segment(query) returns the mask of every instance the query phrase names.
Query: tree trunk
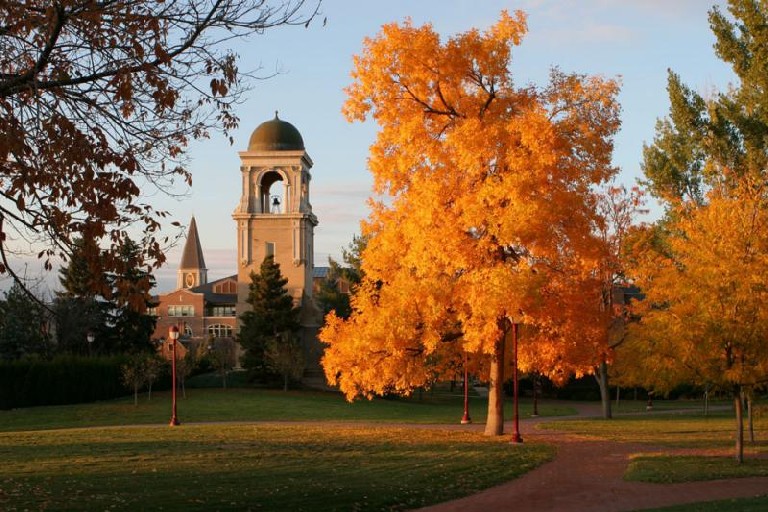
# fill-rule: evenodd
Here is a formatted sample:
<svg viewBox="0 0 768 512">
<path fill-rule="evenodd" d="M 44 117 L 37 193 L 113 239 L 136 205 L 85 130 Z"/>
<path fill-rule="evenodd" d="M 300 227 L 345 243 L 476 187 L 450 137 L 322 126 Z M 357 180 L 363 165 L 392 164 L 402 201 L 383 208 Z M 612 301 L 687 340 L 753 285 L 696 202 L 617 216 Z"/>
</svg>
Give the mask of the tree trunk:
<svg viewBox="0 0 768 512">
<path fill-rule="evenodd" d="M 152 384 L 151 381 L 148 385 L 148 401 L 151 401 L 152 388 Z"/>
<path fill-rule="evenodd" d="M 740 386 L 738 385 L 734 394 L 736 423 L 736 459 L 739 464 L 743 463 L 744 458 L 743 454 L 744 440 L 743 417 L 743 398 Z"/>
<path fill-rule="evenodd" d="M 138 406 L 138 385 L 134 385 L 134 405 L 137 406 Z"/>
<path fill-rule="evenodd" d="M 491 360 L 490 369 L 487 419 L 484 434 L 490 436 L 499 436 L 503 434 L 503 393 L 504 371 L 504 335 L 496 342 Z"/>
<path fill-rule="evenodd" d="M 708 416 L 709 408 L 709 389 L 708 384 L 705 389 L 704 396 L 704 417 Z"/>
<path fill-rule="evenodd" d="M 602 408 L 603 419 L 612 419 L 610 391 L 608 380 L 608 364 L 603 360 L 598 367 L 595 377 L 598 383 L 600 392 Z"/>
<path fill-rule="evenodd" d="M 751 396 L 747 396 L 747 410 L 748 426 L 748 430 L 749 442 L 754 445 L 755 439 L 753 421 L 753 401 Z"/>
<path fill-rule="evenodd" d="M 289 377 L 287 373 L 285 373 L 284 376 L 284 382 L 283 391 L 286 392 L 288 391 Z"/>
</svg>

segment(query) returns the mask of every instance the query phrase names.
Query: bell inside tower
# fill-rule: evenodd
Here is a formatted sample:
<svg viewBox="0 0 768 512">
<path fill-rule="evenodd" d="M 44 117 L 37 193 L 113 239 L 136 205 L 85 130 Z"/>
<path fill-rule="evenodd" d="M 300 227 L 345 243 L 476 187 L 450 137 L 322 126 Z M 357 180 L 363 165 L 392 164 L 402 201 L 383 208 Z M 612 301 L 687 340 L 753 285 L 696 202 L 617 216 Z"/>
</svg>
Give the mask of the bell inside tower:
<svg viewBox="0 0 768 512">
<path fill-rule="evenodd" d="M 285 190 L 283 178 L 277 171 L 270 171 L 264 174 L 261 183 L 261 211 L 271 213 L 283 213 L 285 210 Z"/>
</svg>

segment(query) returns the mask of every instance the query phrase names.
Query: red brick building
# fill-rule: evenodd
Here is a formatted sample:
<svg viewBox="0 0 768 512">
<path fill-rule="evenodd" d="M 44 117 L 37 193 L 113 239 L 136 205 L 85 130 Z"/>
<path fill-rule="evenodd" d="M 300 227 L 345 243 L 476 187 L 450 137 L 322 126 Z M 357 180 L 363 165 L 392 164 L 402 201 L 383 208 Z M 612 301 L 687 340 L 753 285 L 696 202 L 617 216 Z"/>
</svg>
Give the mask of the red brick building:
<svg viewBox="0 0 768 512">
<path fill-rule="evenodd" d="M 198 234 L 194 217 L 190 224 L 178 272 L 177 290 L 155 297 L 157 304 L 150 312 L 158 318 L 153 338 L 158 339 L 168 337 L 168 329 L 175 324 L 181 333 L 180 340 L 185 346 L 194 347 L 212 340 L 225 339 L 234 341 L 237 328 L 236 306 L 237 300 L 237 276 L 233 275 L 208 283 L 203 253 Z"/>
</svg>

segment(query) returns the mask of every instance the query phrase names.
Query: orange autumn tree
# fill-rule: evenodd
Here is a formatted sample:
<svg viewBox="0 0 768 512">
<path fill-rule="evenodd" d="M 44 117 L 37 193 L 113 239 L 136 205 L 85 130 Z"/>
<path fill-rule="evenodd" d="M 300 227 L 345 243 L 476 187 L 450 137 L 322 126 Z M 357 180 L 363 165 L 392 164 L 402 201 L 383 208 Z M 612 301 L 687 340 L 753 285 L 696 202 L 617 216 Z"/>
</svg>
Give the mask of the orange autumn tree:
<svg viewBox="0 0 768 512">
<path fill-rule="evenodd" d="M 633 331 L 627 350 L 632 354 L 639 374 L 647 376 L 646 383 L 664 391 L 681 382 L 710 385 L 733 391 L 737 423 L 736 454 L 738 461 L 743 460 L 742 402 L 744 393 L 764 387 L 768 381 L 768 312 L 764 306 L 768 299 L 765 277 L 768 271 L 768 188 L 762 183 L 744 185 L 725 194 L 715 189 L 708 194 L 708 204 L 685 211 L 669 227 L 676 235 L 668 237 L 664 252 L 648 249 L 638 253 L 636 271 L 640 286 L 646 291 L 641 322 Z"/>
<path fill-rule="evenodd" d="M 604 247 L 594 235 L 593 189 L 616 173 L 610 162 L 612 139 L 619 125 L 616 81 L 552 70 L 547 87 L 515 87 L 511 73 L 512 47 L 518 45 L 526 32 L 525 14 L 502 12 L 499 21 L 485 32 L 473 29 L 442 41 L 430 25 L 415 27 L 409 22 L 385 25 L 376 37 L 365 40 L 363 52 L 356 57 L 344 113 L 351 122 L 372 119 L 381 127 L 368 159 L 379 201 L 371 200 L 372 212 L 362 229 L 369 242 L 362 255 L 364 279 L 352 298 L 353 315 L 345 321 L 330 313 L 319 337 L 328 345 L 322 362 L 329 382 L 340 387 L 348 398 L 387 393 L 406 393 L 451 373 L 465 352 L 488 359 L 490 392 L 487 434 L 502 434 L 502 390 L 505 341 L 512 321 L 530 324 L 552 335 L 538 341 L 550 345 L 552 358 L 563 372 L 595 364 L 578 349 L 587 323 L 574 321 L 578 315 L 599 315 L 592 270 Z M 521 344 L 521 363 L 525 358 L 525 344 Z"/>
</svg>

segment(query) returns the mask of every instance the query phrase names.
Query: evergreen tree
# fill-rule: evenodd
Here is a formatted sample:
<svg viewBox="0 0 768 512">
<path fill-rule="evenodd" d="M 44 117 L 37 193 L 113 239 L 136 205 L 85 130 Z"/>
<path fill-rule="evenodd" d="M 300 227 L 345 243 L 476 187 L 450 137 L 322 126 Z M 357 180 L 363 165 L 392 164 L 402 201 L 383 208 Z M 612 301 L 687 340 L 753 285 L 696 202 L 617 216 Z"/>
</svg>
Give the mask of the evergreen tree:
<svg viewBox="0 0 768 512">
<path fill-rule="evenodd" d="M 701 206 L 705 203 L 707 192 L 716 189 L 721 194 L 730 195 L 746 180 L 764 181 L 768 168 L 768 111 L 766 99 L 768 88 L 768 34 L 765 30 L 768 20 L 768 6 L 756 0 L 728 0 L 729 17 L 716 6 L 710 11 L 709 22 L 717 41 L 714 46 L 717 56 L 732 67 L 737 79 L 727 90 L 715 93 L 706 98 L 683 83 L 680 76 L 670 70 L 668 82 L 670 105 L 669 117 L 658 122 L 656 135 L 652 144 L 644 148 L 643 170 L 650 192 L 667 206 L 670 214 L 674 217 L 676 208 Z"/>
<path fill-rule="evenodd" d="M 101 300 L 96 290 L 103 292 L 106 288 L 106 279 L 95 262 L 99 258 L 87 258 L 86 253 L 99 254 L 99 249 L 94 241 L 80 238 L 74 241 L 68 265 L 62 266 L 59 271 L 59 281 L 63 290 L 58 292 L 53 304 L 53 309 L 56 326 L 57 350 L 65 353 L 84 354 L 101 351 L 101 347 L 105 346 L 110 334 L 106 325 L 107 309 L 105 302 Z M 93 347 L 89 346 L 87 336 L 90 331 L 94 336 Z"/>
<path fill-rule="evenodd" d="M 26 356 L 35 355 L 43 357 L 49 357 L 51 353 L 47 316 L 44 308 L 27 293 L 17 282 L 10 289 L 5 295 L 5 299 L 0 304 L 0 358 L 7 360 L 14 360 Z"/>
<path fill-rule="evenodd" d="M 154 305 L 149 292 L 155 284 L 154 276 L 148 271 L 140 266 L 141 248 L 138 244 L 128 239 L 121 249 L 122 264 L 115 273 L 108 275 L 107 280 L 110 288 L 109 293 L 109 321 L 112 327 L 111 352 L 121 352 L 152 351 L 151 336 L 155 328 L 156 318 L 147 314 L 148 309 Z"/>
<path fill-rule="evenodd" d="M 329 271 L 326 277 L 321 283 L 315 299 L 325 315 L 331 311 L 335 311 L 336 317 L 347 318 L 351 315 L 350 294 L 353 288 L 360 283 L 362 278 L 361 261 L 361 254 L 367 243 L 367 238 L 363 236 L 354 236 L 352 241 L 347 248 L 342 248 L 342 257 L 344 266 L 332 258 L 328 259 Z M 345 283 L 349 286 L 344 290 L 341 283 Z"/>
<path fill-rule="evenodd" d="M 54 304 L 59 350 L 73 353 L 104 352 L 113 353 L 151 350 L 150 338 L 156 322 L 155 318 L 146 314 L 147 308 L 152 306 L 149 291 L 154 285 L 154 277 L 139 265 L 140 246 L 128 239 L 121 250 L 121 264 L 116 273 L 102 274 L 99 266 L 87 263 L 95 258 L 85 258 L 83 254 L 101 251 L 94 243 L 82 240 L 77 241 L 68 266 L 62 267 L 59 279 L 64 291 L 59 293 Z M 95 335 L 94 347 L 88 347 L 86 339 L 89 332 Z"/>
<path fill-rule="evenodd" d="M 250 371 L 252 378 L 264 377 L 269 373 L 265 353 L 268 342 L 290 338 L 299 328 L 299 308 L 293 306 L 293 300 L 286 290 L 287 279 L 282 276 L 279 266 L 272 256 L 268 256 L 261 265 L 259 274 L 252 273 L 247 302 L 252 308 L 240 316 L 241 326 L 238 341 L 246 352 L 241 360 L 242 365 Z"/>
</svg>

